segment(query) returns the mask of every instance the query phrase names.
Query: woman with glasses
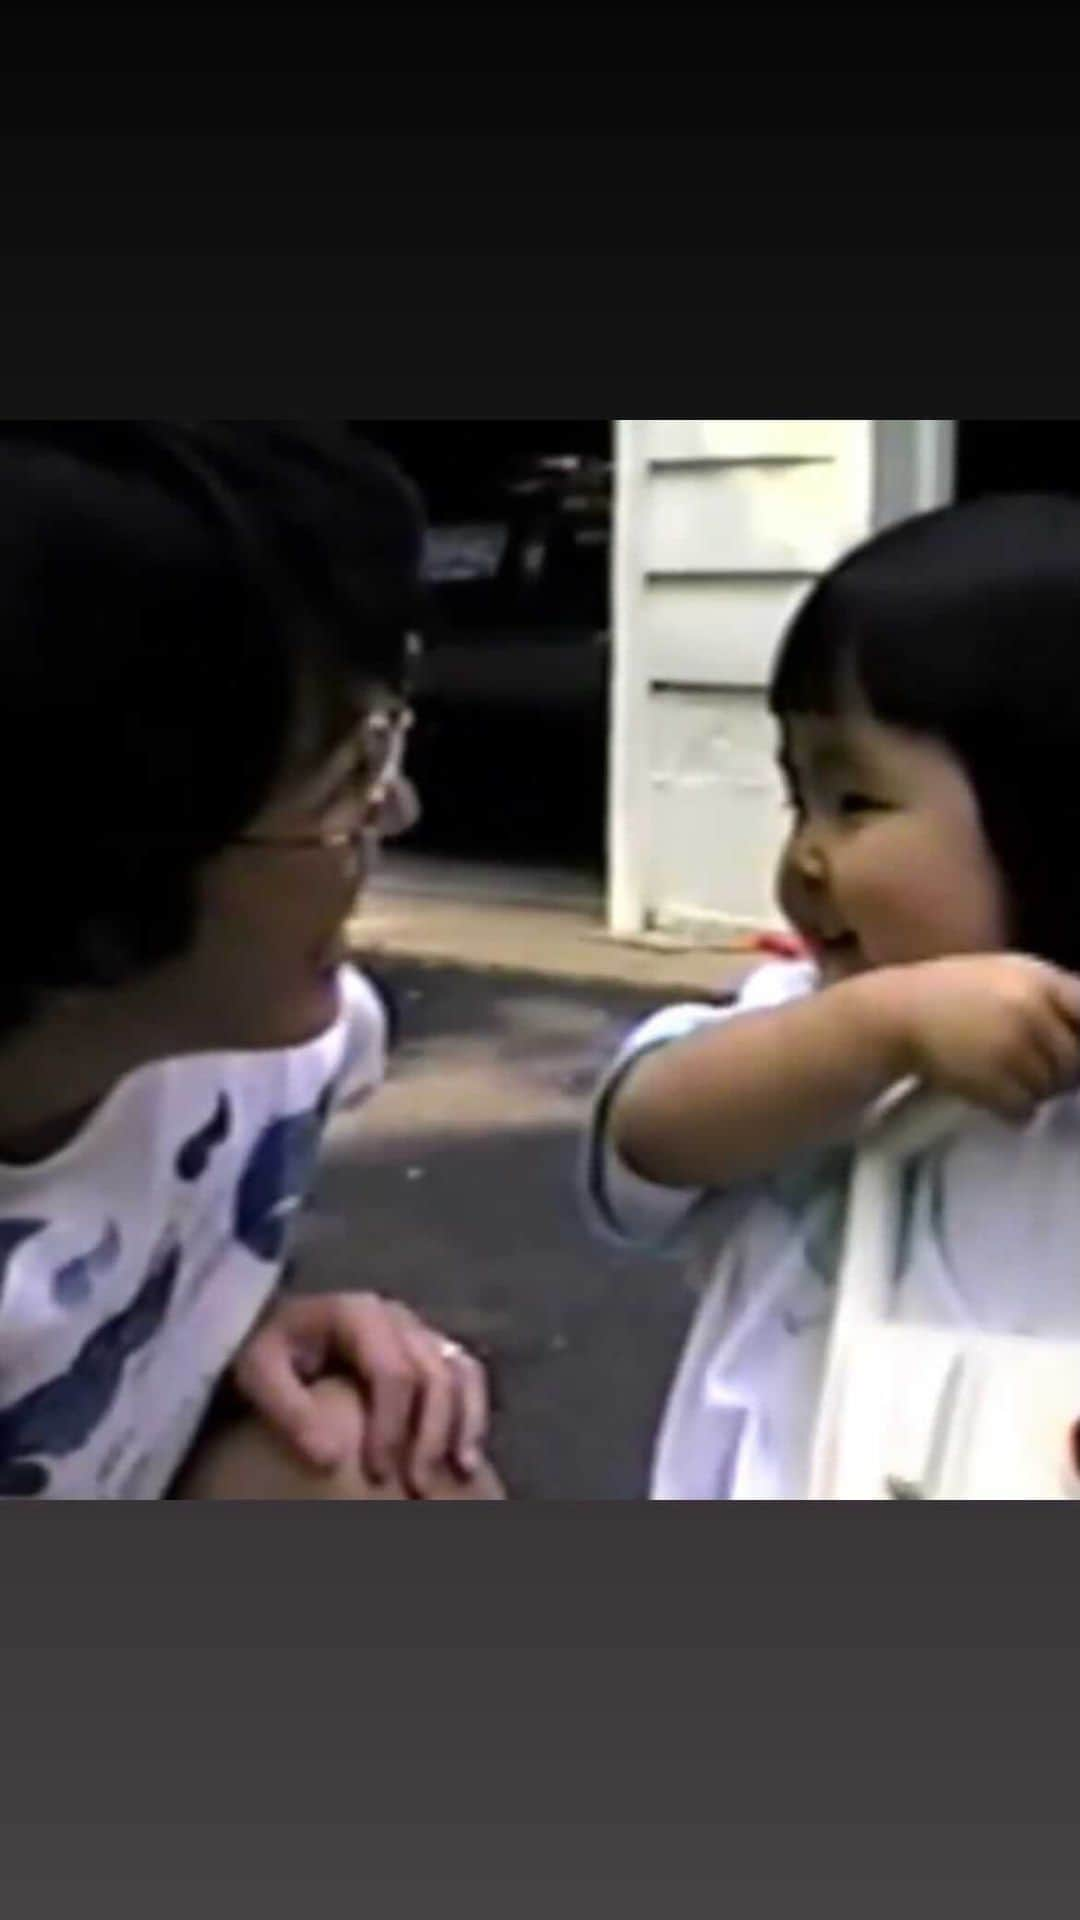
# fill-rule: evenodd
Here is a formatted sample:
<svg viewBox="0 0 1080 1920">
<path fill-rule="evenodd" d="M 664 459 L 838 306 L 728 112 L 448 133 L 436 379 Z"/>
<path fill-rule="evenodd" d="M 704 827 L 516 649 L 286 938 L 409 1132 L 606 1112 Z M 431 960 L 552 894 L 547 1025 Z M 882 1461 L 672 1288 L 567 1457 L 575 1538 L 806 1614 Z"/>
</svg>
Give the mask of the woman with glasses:
<svg viewBox="0 0 1080 1920">
<path fill-rule="evenodd" d="M 278 423 L 4 423 L 0 427 L 0 798 L 5 806 L 4 945 L 0 968 L 0 1497 L 497 1499 L 501 1492 L 484 1456 L 488 1406 L 478 1365 L 401 1305 L 362 1294 L 291 1296 L 281 1280 L 325 1125 L 338 1103 L 374 1091 L 382 1075 L 386 1018 L 373 988 L 348 966 L 344 930 L 379 837 L 405 817 L 403 665 L 416 607 L 422 523 L 412 491 L 391 465 L 345 433 Z M 81 858 L 74 872 L 57 858 L 75 821 Z"/>
</svg>

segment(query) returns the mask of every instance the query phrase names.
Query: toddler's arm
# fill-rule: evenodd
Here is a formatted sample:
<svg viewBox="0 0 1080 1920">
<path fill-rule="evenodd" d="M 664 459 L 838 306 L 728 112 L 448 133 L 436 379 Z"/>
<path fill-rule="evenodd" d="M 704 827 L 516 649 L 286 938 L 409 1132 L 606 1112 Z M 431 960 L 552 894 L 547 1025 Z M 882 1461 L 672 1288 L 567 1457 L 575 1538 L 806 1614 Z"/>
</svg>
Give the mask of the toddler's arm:
<svg viewBox="0 0 1080 1920">
<path fill-rule="evenodd" d="M 834 985 L 794 1004 L 727 1022 L 645 1056 L 627 1073 L 615 1095 L 609 1119 L 610 1146 L 634 1174 L 662 1186 L 684 1189 L 723 1187 L 763 1172 L 788 1156 L 851 1131 L 870 1104 L 894 1084 L 910 1076 L 1008 1119 L 1025 1120 L 1042 1101 L 1066 1090 L 1080 1078 L 1080 982 L 1057 969 L 1019 955 L 985 954 L 880 969 Z"/>
<path fill-rule="evenodd" d="M 647 1055 L 626 1074 L 609 1115 L 611 1147 L 636 1175 L 663 1186 L 698 1189 L 724 1187 L 762 1172 L 801 1148 L 844 1132 L 876 1098 L 905 1074 L 904 1051 L 896 1023 L 885 1017 L 882 996 L 866 989 L 877 976 L 868 976 L 829 988 L 800 1001 L 719 1024 Z"/>
</svg>

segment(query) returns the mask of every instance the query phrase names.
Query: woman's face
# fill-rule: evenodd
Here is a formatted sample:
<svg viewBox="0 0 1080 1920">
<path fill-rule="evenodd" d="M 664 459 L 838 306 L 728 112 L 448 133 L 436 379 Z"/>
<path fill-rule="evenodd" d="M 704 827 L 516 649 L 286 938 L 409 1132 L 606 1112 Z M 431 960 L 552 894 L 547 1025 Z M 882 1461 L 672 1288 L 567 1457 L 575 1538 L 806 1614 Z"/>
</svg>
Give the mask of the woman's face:
<svg viewBox="0 0 1080 1920">
<path fill-rule="evenodd" d="M 198 917 L 195 938 L 185 953 L 124 989 L 139 1024 L 172 1036 L 167 1052 L 268 1050 L 304 1044 L 331 1027 L 339 1013 L 339 971 L 347 956 L 346 926 L 366 880 L 369 854 L 379 826 L 367 730 L 360 728 L 310 773 L 284 782 L 239 840 L 212 859 L 197 876 Z"/>
</svg>

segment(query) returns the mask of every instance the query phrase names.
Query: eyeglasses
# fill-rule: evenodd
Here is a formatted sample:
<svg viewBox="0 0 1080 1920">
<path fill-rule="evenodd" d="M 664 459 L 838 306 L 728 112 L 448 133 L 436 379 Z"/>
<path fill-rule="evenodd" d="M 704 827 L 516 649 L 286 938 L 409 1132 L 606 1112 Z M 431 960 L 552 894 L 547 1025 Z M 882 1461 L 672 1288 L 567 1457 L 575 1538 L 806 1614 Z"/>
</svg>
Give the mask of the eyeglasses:
<svg viewBox="0 0 1080 1920">
<path fill-rule="evenodd" d="M 351 804 L 361 806 L 365 815 L 360 823 L 344 829 L 327 826 L 309 833 L 292 835 L 248 834 L 237 836 L 232 845 L 275 851 L 321 850 L 359 855 L 378 831 L 379 817 L 396 783 L 402 778 L 408 735 L 413 723 L 413 713 L 405 708 L 397 711 L 376 711 L 367 719 L 362 730 L 362 756 L 356 774 Z"/>
</svg>

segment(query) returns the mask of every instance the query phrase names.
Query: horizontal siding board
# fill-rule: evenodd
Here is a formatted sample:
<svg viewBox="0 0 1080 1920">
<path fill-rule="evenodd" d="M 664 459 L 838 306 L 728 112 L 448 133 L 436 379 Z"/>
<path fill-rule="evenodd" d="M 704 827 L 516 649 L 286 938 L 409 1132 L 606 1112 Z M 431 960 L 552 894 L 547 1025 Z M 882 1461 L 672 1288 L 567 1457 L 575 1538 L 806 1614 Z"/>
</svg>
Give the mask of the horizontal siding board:
<svg viewBox="0 0 1080 1920">
<path fill-rule="evenodd" d="M 853 423 L 833 420 L 679 420 L 642 422 L 645 457 L 652 462 L 680 461 L 798 459 L 833 459 L 840 455 Z"/>
<path fill-rule="evenodd" d="M 676 931 L 694 918 L 739 924 L 772 924 L 777 916 L 772 894 L 775 863 L 785 830 L 782 789 L 775 763 L 775 727 L 759 696 L 750 692 L 696 693 L 676 691 L 652 694 L 650 744 L 652 819 L 649 906 L 654 927 Z"/>
<path fill-rule="evenodd" d="M 789 469 L 830 464 L 830 456 L 761 454 L 708 457 L 664 458 L 650 462 L 650 471 L 656 474 L 674 472 L 724 470 L 754 467 Z"/>
<path fill-rule="evenodd" d="M 649 582 L 641 610 L 647 671 L 651 681 L 699 686 L 762 687 L 767 684 L 781 637 L 809 590 L 809 583 L 765 576 L 752 579 L 705 580 L 688 577 Z"/>
<path fill-rule="evenodd" d="M 794 468 L 755 467 L 651 473 L 644 503 L 642 535 L 642 562 L 645 574 L 816 573 L 827 569 L 865 530 L 865 508 L 841 463 Z"/>
</svg>

